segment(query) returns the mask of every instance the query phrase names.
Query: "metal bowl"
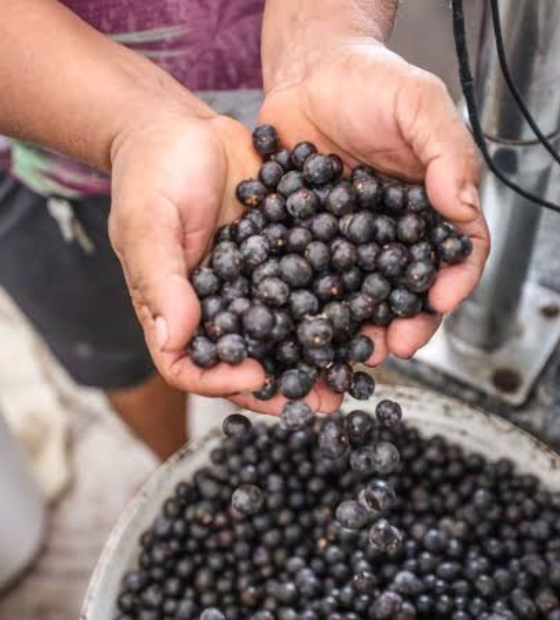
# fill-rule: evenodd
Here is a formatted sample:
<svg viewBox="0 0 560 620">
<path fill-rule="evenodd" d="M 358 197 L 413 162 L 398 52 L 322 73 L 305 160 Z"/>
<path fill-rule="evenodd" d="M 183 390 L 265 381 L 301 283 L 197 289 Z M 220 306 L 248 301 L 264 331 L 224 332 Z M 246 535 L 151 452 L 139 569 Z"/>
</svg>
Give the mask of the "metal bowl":
<svg viewBox="0 0 560 620">
<path fill-rule="evenodd" d="M 518 467 L 520 472 L 536 474 L 550 490 L 560 491 L 560 456 L 539 441 L 502 418 L 481 412 L 463 403 L 422 389 L 380 386 L 377 391 L 377 398 L 391 398 L 401 403 L 407 424 L 416 427 L 425 437 L 439 434 L 469 450 L 480 452 L 490 460 L 509 457 Z M 163 503 L 172 493 L 177 482 L 190 478 L 196 470 L 207 463 L 209 453 L 219 440 L 221 433 L 217 429 L 198 442 L 190 444 L 161 466 L 146 483 L 125 511 L 109 538 L 92 577 L 85 599 L 81 620 L 110 620 L 116 613 L 116 601 L 124 574 L 133 567 L 138 555 L 138 540 L 143 531 L 149 527 L 159 512 Z M 357 408 L 373 410 L 374 405 L 347 398 L 342 411 L 347 411 Z"/>
</svg>

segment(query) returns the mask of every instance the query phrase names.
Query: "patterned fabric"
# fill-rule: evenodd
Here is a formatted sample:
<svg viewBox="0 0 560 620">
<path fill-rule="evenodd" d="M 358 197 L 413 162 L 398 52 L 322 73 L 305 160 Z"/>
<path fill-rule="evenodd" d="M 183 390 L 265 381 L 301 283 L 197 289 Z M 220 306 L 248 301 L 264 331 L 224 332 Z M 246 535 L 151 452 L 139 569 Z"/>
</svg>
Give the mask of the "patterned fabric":
<svg viewBox="0 0 560 620">
<path fill-rule="evenodd" d="M 260 29 L 265 0 L 160 0 L 151 3 L 145 0 L 62 0 L 65 5 L 94 27 L 161 66 L 192 91 L 199 91 L 220 89 L 258 88 L 261 84 L 260 57 Z M 105 176 L 81 164 L 61 155 L 41 149 L 27 143 L 5 139 L 0 136 L 0 164 L 32 189 L 43 195 L 57 195 L 74 198 L 86 195 L 102 195 L 109 193 L 109 181 Z"/>
</svg>

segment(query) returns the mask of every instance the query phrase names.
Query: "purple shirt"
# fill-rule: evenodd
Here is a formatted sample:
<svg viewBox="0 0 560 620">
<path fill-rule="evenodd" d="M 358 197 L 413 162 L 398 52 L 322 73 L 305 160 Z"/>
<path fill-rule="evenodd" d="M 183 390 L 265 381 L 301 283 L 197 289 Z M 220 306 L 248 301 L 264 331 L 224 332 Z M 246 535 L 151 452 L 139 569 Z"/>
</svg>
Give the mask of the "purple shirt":
<svg viewBox="0 0 560 620">
<path fill-rule="evenodd" d="M 179 81 L 193 91 L 257 88 L 261 86 L 260 51 L 260 32 L 265 0 L 61 0 L 65 5 L 95 28 L 133 50 L 145 56 L 168 71 Z M 43 195 L 60 195 L 75 197 L 91 194 L 105 194 L 109 192 L 109 183 L 107 178 L 85 166 L 67 158 L 18 141 L 5 140 L 0 135 L 0 163 L 7 164 L 12 174 Z"/>
</svg>

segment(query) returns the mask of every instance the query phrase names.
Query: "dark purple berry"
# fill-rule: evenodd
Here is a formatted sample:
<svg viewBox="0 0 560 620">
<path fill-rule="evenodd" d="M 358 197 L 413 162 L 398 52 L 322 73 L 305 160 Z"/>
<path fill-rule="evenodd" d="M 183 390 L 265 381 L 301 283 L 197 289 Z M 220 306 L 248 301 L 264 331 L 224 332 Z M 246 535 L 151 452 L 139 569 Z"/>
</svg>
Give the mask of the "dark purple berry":
<svg viewBox="0 0 560 620">
<path fill-rule="evenodd" d="M 243 439 L 247 437 L 252 427 L 251 421 L 245 416 L 238 413 L 227 415 L 222 424 L 222 431 L 226 437 L 233 437 L 239 439 Z"/>
<path fill-rule="evenodd" d="M 208 368 L 214 366 L 218 361 L 218 357 L 215 343 L 203 336 L 196 336 L 190 341 L 188 348 L 188 353 L 194 364 L 199 367 L 204 368 Z"/>
<path fill-rule="evenodd" d="M 275 193 L 267 195 L 263 203 L 262 209 L 268 221 L 276 223 L 279 222 L 283 222 L 287 217 L 286 203 L 284 198 L 280 194 Z"/>
<path fill-rule="evenodd" d="M 308 246 L 310 245 L 313 240 L 313 234 L 309 229 L 301 227 L 294 227 L 289 230 L 286 239 L 286 251 L 294 253 L 303 254 Z"/>
<path fill-rule="evenodd" d="M 305 258 L 315 271 L 319 272 L 328 269 L 330 262 L 330 251 L 328 245 L 321 241 L 312 241 L 305 250 L 304 254 Z"/>
<path fill-rule="evenodd" d="M 245 266 L 252 270 L 259 265 L 263 263 L 268 259 L 270 248 L 268 241 L 262 235 L 254 235 L 243 241 L 240 247 L 240 251 L 244 261 Z"/>
<path fill-rule="evenodd" d="M 354 320 L 359 322 L 363 322 L 370 318 L 374 310 L 375 304 L 374 300 L 365 293 L 359 292 L 351 295 L 348 301 L 351 314 Z"/>
<path fill-rule="evenodd" d="M 354 266 L 340 274 L 340 279 L 341 277 L 343 287 L 346 292 L 355 292 L 360 289 L 362 282 L 363 275 L 360 269 L 356 266 Z"/>
<path fill-rule="evenodd" d="M 374 343 L 372 339 L 366 335 L 360 334 L 353 338 L 348 344 L 348 356 L 350 361 L 360 363 L 366 363 L 374 353 Z"/>
<path fill-rule="evenodd" d="M 203 299 L 201 303 L 201 308 L 203 321 L 206 322 L 213 319 L 214 316 L 220 312 L 226 309 L 227 305 L 225 300 L 220 296 L 216 295 L 212 295 Z"/>
<path fill-rule="evenodd" d="M 340 299 L 342 295 L 343 289 L 341 280 L 339 275 L 334 274 L 330 274 L 318 275 L 313 284 L 313 291 L 319 300 L 325 302 Z"/>
<path fill-rule="evenodd" d="M 307 290 L 298 290 L 290 293 L 289 304 L 290 312 L 295 320 L 298 321 L 304 318 L 304 317 L 317 314 L 320 306 L 317 297 Z"/>
<path fill-rule="evenodd" d="M 268 277 L 280 277 L 280 265 L 279 261 L 275 258 L 271 258 L 264 263 L 258 266 L 252 273 L 252 280 L 255 285 L 259 284 L 262 280 Z"/>
<path fill-rule="evenodd" d="M 402 411 L 401 407 L 397 402 L 387 399 L 383 399 L 377 404 L 376 411 L 376 415 L 377 419 L 382 426 L 389 428 L 393 427 L 402 419 Z"/>
<path fill-rule="evenodd" d="M 222 311 L 217 314 L 209 321 L 205 325 L 206 332 L 213 340 L 217 340 L 226 334 L 238 332 L 240 327 L 239 319 L 237 315 L 227 310 L 226 311 Z"/>
<path fill-rule="evenodd" d="M 296 400 L 304 397 L 311 391 L 313 384 L 309 376 L 297 369 L 291 369 L 286 371 L 280 376 L 279 385 L 280 393 L 289 400 Z"/>
<path fill-rule="evenodd" d="M 220 286 L 220 280 L 213 271 L 213 270 L 207 267 L 201 267 L 193 272 L 191 279 L 194 288 L 199 298 L 203 298 L 218 293 Z"/>
<path fill-rule="evenodd" d="M 383 301 L 388 297 L 391 291 L 391 285 L 388 279 L 379 273 L 375 272 L 367 275 L 362 282 L 362 292 L 369 296 L 376 303 Z"/>
<path fill-rule="evenodd" d="M 345 231 L 341 229 L 344 235 L 354 243 L 357 244 L 363 244 L 368 243 L 374 240 L 376 225 L 376 216 L 369 212 L 365 211 L 361 211 L 350 216 L 351 218 L 349 221 Z"/>
<path fill-rule="evenodd" d="M 331 256 L 330 263 L 333 269 L 338 272 L 342 272 L 352 267 L 357 262 L 357 255 L 356 246 L 349 241 L 343 238 L 336 238 L 330 245 Z"/>
<path fill-rule="evenodd" d="M 315 153 L 306 158 L 303 167 L 303 173 L 306 181 L 314 185 L 321 185 L 327 183 L 333 179 L 335 172 L 332 160 L 329 155 Z"/>
<path fill-rule="evenodd" d="M 258 390 L 253 393 L 254 397 L 262 401 L 270 400 L 272 398 L 276 395 L 277 387 L 277 381 L 275 376 L 271 375 L 267 375 L 265 379 L 264 385 Z"/>
<path fill-rule="evenodd" d="M 373 169 L 369 166 L 365 165 L 357 165 L 352 171 L 351 177 L 353 182 L 354 182 L 362 178 L 375 178 L 375 173 Z"/>
<path fill-rule="evenodd" d="M 262 233 L 266 239 L 269 245 L 271 254 L 277 254 L 283 252 L 286 244 L 286 240 L 288 229 L 282 223 L 271 223 L 263 229 Z"/>
<path fill-rule="evenodd" d="M 233 280 L 238 277 L 241 273 L 243 265 L 243 258 L 241 253 L 237 247 L 231 242 L 220 242 L 215 248 L 212 254 L 212 267 L 216 275 L 221 279 L 225 281 Z"/>
<path fill-rule="evenodd" d="M 220 360 L 229 364 L 235 365 L 239 364 L 245 360 L 247 356 L 247 351 L 243 337 L 237 334 L 227 334 L 219 339 L 216 346 L 217 353 Z"/>
<path fill-rule="evenodd" d="M 311 282 L 313 275 L 313 271 L 311 266 L 303 257 L 298 254 L 288 254 L 281 259 L 280 264 L 280 275 L 283 280 L 293 288 L 299 288 L 307 286 Z"/>
<path fill-rule="evenodd" d="M 386 511 L 395 503 L 396 495 L 394 488 L 384 480 L 377 479 L 368 483 L 364 491 L 363 498 L 366 505 L 373 511 L 378 513 Z"/>
<path fill-rule="evenodd" d="M 341 181 L 331 189 L 326 198 L 325 203 L 326 210 L 338 218 L 351 213 L 355 212 L 357 198 L 356 193 L 352 185 L 346 181 Z"/>
<path fill-rule="evenodd" d="M 389 185 L 385 190 L 383 197 L 384 204 L 388 211 L 396 215 L 401 214 L 405 208 L 406 194 L 405 189 L 402 185 L 398 184 Z"/>
<path fill-rule="evenodd" d="M 276 342 L 284 340 L 294 331 L 294 324 L 290 315 L 286 310 L 274 310 L 275 325 L 269 335 L 272 340 Z"/>
<path fill-rule="evenodd" d="M 404 245 L 395 242 L 387 244 L 382 248 L 377 260 L 377 268 L 381 274 L 388 278 L 397 278 L 403 274 L 409 261 L 409 254 L 407 249 Z"/>
<path fill-rule="evenodd" d="M 277 361 L 284 366 L 291 367 L 299 362 L 301 354 L 298 342 L 295 338 L 290 337 L 285 339 L 277 344 L 275 347 L 275 353 Z"/>
<path fill-rule="evenodd" d="M 289 195 L 287 200 L 286 207 L 289 214 L 294 218 L 300 220 L 306 220 L 312 218 L 318 210 L 319 204 L 319 200 L 313 191 L 307 188 L 303 188 Z"/>
<path fill-rule="evenodd" d="M 353 410 L 345 417 L 344 422 L 345 428 L 349 438 L 353 445 L 362 445 L 368 442 L 374 427 L 373 419 L 367 412 L 360 410 Z"/>
<path fill-rule="evenodd" d="M 319 213 L 313 217 L 310 223 L 310 230 L 316 240 L 327 242 L 334 238 L 338 233 L 339 229 L 338 224 L 338 220 L 332 215 L 328 213 Z"/>
<path fill-rule="evenodd" d="M 406 208 L 412 212 L 421 212 L 427 209 L 430 205 L 424 186 L 411 186 L 407 189 L 406 196 Z"/>
<path fill-rule="evenodd" d="M 437 251 L 440 258 L 444 263 L 451 264 L 456 264 L 464 260 L 472 251 L 472 242 L 465 234 L 460 236 L 449 236 L 437 245 Z"/>
<path fill-rule="evenodd" d="M 325 318 L 315 317 L 317 318 L 305 318 L 299 325 L 297 332 L 299 342 L 305 347 L 314 348 L 318 348 L 326 346 L 332 341 L 333 333 L 333 329 L 331 323 Z"/>
<path fill-rule="evenodd" d="M 380 519 L 372 525 L 369 534 L 369 541 L 371 545 L 383 552 L 392 551 L 399 549 L 402 543 L 403 539 L 402 533 L 397 528 L 393 526 L 385 519 Z M 385 616 L 388 618 L 392 616 Z"/>
<path fill-rule="evenodd" d="M 329 418 L 324 421 L 319 432 L 318 441 L 319 450 L 328 458 L 333 459 L 337 459 L 344 455 L 348 447 L 349 442 L 343 426 L 340 421 L 333 418 Z"/>
<path fill-rule="evenodd" d="M 418 314 L 422 308 L 422 302 L 420 297 L 403 287 L 396 287 L 391 293 L 388 299 L 389 306 L 392 313 L 397 316 L 403 318 L 409 318 Z"/>
<path fill-rule="evenodd" d="M 397 226 L 397 237 L 400 242 L 410 246 L 421 241 L 424 237 L 426 226 L 426 222 L 420 215 L 413 213 L 408 213 L 398 219 Z"/>
<path fill-rule="evenodd" d="M 269 124 L 264 124 L 257 127 L 253 132 L 252 137 L 254 147 L 261 155 L 270 155 L 276 151 L 278 140 L 278 136 L 275 128 Z"/>
<path fill-rule="evenodd" d="M 249 298 L 243 297 L 239 297 L 232 300 L 228 306 L 228 311 L 233 313 L 240 317 L 250 308 L 252 304 Z"/>
<path fill-rule="evenodd" d="M 367 524 L 369 520 L 369 516 L 367 510 L 359 502 L 352 500 L 347 500 L 338 505 L 336 512 L 336 518 L 342 527 L 352 530 L 358 530 L 364 528 Z"/>
<path fill-rule="evenodd" d="M 382 184 L 374 177 L 364 176 L 354 181 L 354 188 L 358 199 L 359 205 L 363 208 L 370 210 L 375 210 L 380 201 L 383 191 Z"/>
<path fill-rule="evenodd" d="M 249 179 L 244 181 L 243 181 L 237 186 L 236 193 L 237 199 L 246 206 L 251 207 L 256 207 L 263 201 L 267 194 L 267 189 L 263 183 L 254 179 Z"/>
<path fill-rule="evenodd" d="M 373 220 L 373 238 L 381 247 L 396 240 L 396 224 L 394 219 L 385 215 L 376 215 Z"/>
<path fill-rule="evenodd" d="M 293 166 L 298 170 L 302 170 L 306 160 L 311 155 L 317 153 L 317 149 L 313 143 L 305 141 L 299 143 L 294 146 L 291 152 L 291 161 Z"/>
<path fill-rule="evenodd" d="M 236 512 L 244 516 L 253 515 L 259 512 L 263 504 L 264 498 L 263 493 L 259 487 L 253 484 L 244 484 L 235 490 L 232 497 L 232 506 Z"/>
<path fill-rule="evenodd" d="M 354 381 L 350 391 L 352 397 L 358 400 L 368 400 L 373 394 L 375 390 L 375 382 L 371 375 L 361 372 L 356 372 L 354 375 Z"/>
<path fill-rule="evenodd" d="M 258 340 L 270 338 L 271 333 L 275 325 L 275 315 L 270 309 L 262 305 L 253 305 L 244 313 L 242 318 L 243 322 L 243 327 L 246 334 Z"/>
<path fill-rule="evenodd" d="M 276 191 L 286 198 L 292 194 L 306 187 L 306 184 L 304 179 L 302 173 L 296 170 L 292 170 L 285 173 L 284 175 L 278 184 Z"/>
<path fill-rule="evenodd" d="M 260 282 L 257 286 L 257 296 L 260 301 L 267 305 L 277 307 L 281 306 L 287 303 L 290 295 L 290 288 L 284 281 L 279 278 L 273 277 L 267 277 Z"/>
<path fill-rule="evenodd" d="M 436 276 L 436 270 L 432 262 L 425 260 L 409 263 L 405 272 L 403 281 L 407 288 L 414 293 L 421 293 L 425 292 L 430 288 L 434 281 Z"/>
<path fill-rule="evenodd" d="M 290 431 L 296 431 L 301 430 L 309 426 L 314 421 L 314 415 L 312 410 L 305 402 L 296 400 L 297 401 L 289 401 L 283 406 L 281 414 L 281 423 L 284 428 Z"/>
<path fill-rule="evenodd" d="M 380 251 L 379 244 L 373 242 L 357 245 L 357 265 L 363 270 L 367 272 L 375 271 L 377 260 Z"/>
<path fill-rule="evenodd" d="M 271 160 L 264 163 L 259 170 L 259 180 L 270 190 L 274 190 L 277 186 L 284 174 L 284 170 L 281 165 Z"/>
<path fill-rule="evenodd" d="M 335 353 L 332 346 L 328 345 L 320 348 L 309 348 L 304 351 L 304 357 L 306 362 L 318 368 L 326 368 L 334 361 Z"/>
<path fill-rule="evenodd" d="M 334 392 L 338 394 L 344 394 L 351 388 L 353 381 L 353 372 L 351 367 L 349 364 L 341 363 L 335 363 L 327 370 L 326 380 L 328 387 Z"/>
<path fill-rule="evenodd" d="M 386 301 L 384 301 L 379 303 L 375 306 L 371 317 L 371 321 L 374 325 L 379 326 L 386 326 L 390 324 L 394 317 L 394 315 L 389 305 Z"/>
<path fill-rule="evenodd" d="M 334 301 L 325 305 L 323 312 L 330 322 L 334 330 L 339 332 L 348 330 L 351 320 L 351 314 L 347 303 Z"/>
<path fill-rule="evenodd" d="M 289 149 L 281 149 L 271 155 L 270 159 L 276 162 L 281 165 L 285 172 L 289 171 L 292 167 L 291 157 Z"/>
<path fill-rule="evenodd" d="M 411 261 L 420 261 L 427 260 L 435 263 L 435 253 L 433 248 L 431 244 L 427 241 L 421 241 L 409 247 L 409 252 Z"/>
</svg>

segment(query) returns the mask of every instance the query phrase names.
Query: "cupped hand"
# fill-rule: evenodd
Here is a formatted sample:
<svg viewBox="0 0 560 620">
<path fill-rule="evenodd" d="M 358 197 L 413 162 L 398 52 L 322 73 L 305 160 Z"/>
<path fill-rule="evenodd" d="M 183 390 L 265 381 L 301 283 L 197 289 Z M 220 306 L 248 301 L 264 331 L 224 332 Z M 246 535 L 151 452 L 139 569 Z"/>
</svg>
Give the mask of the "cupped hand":
<svg viewBox="0 0 560 620">
<path fill-rule="evenodd" d="M 358 39 L 337 43 L 302 60 L 301 71 L 294 70 L 293 63 L 283 80 L 281 68 L 268 80 L 266 96 L 259 120 L 275 125 L 284 144 L 291 146 L 301 140 L 311 140 L 321 151 L 338 153 L 348 167 L 362 162 L 384 172 L 409 180 L 424 181 L 432 205 L 473 239 L 473 252 L 463 264 L 442 268 L 429 295 L 430 304 L 439 315 L 422 314 L 412 319 L 395 319 L 388 328 L 372 327 L 365 330 L 375 341 L 375 352 L 368 364 L 375 366 L 391 353 L 404 358 L 410 357 L 429 340 L 439 325 L 442 313 L 451 312 L 468 296 L 478 282 L 489 252 L 489 235 L 478 199 L 478 164 L 474 145 L 444 85 L 438 78 L 410 64 L 375 41 Z"/>
<path fill-rule="evenodd" d="M 259 164 L 252 147 L 250 133 L 233 119 L 217 116 L 201 118 L 175 112 L 160 114 L 116 140 L 112 151 L 112 205 L 110 219 L 110 235 L 113 246 L 122 264 L 134 307 L 143 328 L 147 344 L 157 368 L 166 381 L 179 389 L 207 396 L 223 396 L 260 388 L 265 378 L 263 368 L 253 359 L 236 366 L 220 364 L 210 369 L 197 368 L 186 354 L 186 346 L 196 329 L 200 319 L 200 305 L 188 278 L 189 272 L 201 262 L 207 253 L 216 227 L 235 218 L 243 208 L 235 199 L 235 184 L 254 173 Z"/>
</svg>

